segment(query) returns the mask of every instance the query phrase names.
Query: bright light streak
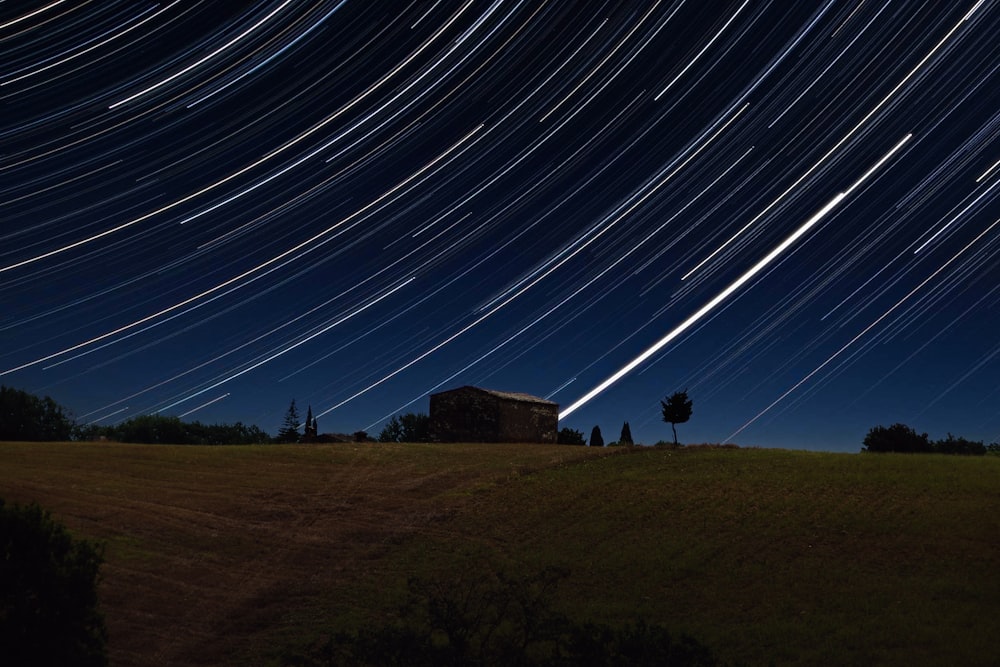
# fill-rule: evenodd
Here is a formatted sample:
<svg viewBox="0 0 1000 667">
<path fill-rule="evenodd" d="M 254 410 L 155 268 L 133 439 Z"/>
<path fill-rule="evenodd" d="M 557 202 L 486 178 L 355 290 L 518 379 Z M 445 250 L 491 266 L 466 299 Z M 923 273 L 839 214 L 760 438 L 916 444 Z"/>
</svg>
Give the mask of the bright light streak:
<svg viewBox="0 0 1000 667">
<path fill-rule="evenodd" d="M 638 356 L 565 409 L 559 415 L 559 419 L 563 419 L 592 399 L 640 365 L 670 342 L 682 334 L 758 274 L 825 217 L 851 192 L 855 190 L 910 139 L 913 135 L 907 135 L 846 191 L 839 193 L 768 254 L 697 311 Z"/>
<path fill-rule="evenodd" d="M 989 174 L 995 170 L 1000 166 L 1000 160 L 997 161 L 979 177 L 976 180 L 977 184 L 987 178 Z"/>
<path fill-rule="evenodd" d="M 760 412 L 724 440 L 728 442 L 759 419 L 788 396 L 818 373 L 851 346 L 859 340 L 908 300 L 957 259 L 1000 223 L 1000 219 L 998 219 L 954 255 L 946 262 L 855 336 L 822 363 L 786 391 Z"/>
<path fill-rule="evenodd" d="M 67 0 L 56 0 L 56 1 L 25 14 L 0 25 L 0 30 L 5 29 L 40 13 L 48 10 L 66 1 Z"/>
</svg>

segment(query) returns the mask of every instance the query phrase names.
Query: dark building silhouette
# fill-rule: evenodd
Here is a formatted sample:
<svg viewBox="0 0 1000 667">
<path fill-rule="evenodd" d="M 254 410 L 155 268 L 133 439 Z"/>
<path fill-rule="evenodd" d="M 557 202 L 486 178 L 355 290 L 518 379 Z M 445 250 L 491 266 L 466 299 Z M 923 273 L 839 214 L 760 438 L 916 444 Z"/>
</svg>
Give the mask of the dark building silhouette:
<svg viewBox="0 0 1000 667">
<path fill-rule="evenodd" d="M 513 442 L 556 443 L 558 428 L 558 404 L 529 394 L 498 391 L 468 386 L 430 395 L 429 429 L 432 440 L 444 442 Z"/>
</svg>

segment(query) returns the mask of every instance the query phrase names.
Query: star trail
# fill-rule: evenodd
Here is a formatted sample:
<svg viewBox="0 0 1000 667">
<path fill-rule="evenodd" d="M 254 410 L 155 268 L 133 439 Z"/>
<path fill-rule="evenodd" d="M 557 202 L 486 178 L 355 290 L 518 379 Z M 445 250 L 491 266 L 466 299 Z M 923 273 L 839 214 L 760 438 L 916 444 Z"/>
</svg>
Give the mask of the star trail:
<svg viewBox="0 0 1000 667">
<path fill-rule="evenodd" d="M 683 441 L 856 451 L 871 425 L 904 422 L 937 438 L 949 433 L 1000 442 L 1000 86 L 1000 2 L 770 1 L 543 2 L 479 1 L 62 2 L 0 4 L 0 383 L 56 398 L 82 422 L 110 423 L 154 412 L 209 422 L 242 421 L 275 433 L 290 401 L 311 406 L 322 431 L 377 433 L 386 418 L 401 411 L 426 411 L 428 393 L 466 384 L 530 393 L 561 403 L 561 426 L 614 435 L 627 420 L 637 441 L 668 439 L 659 399 L 685 388 L 694 402 L 694 417 L 678 430 Z"/>
</svg>

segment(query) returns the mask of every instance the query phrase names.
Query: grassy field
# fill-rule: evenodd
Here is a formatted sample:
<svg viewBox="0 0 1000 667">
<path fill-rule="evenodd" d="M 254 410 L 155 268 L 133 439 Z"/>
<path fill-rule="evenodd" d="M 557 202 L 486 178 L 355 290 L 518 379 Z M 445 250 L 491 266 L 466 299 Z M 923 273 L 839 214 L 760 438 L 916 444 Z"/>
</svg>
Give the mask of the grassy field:
<svg viewBox="0 0 1000 667">
<path fill-rule="evenodd" d="M 107 546 L 101 593 L 114 665 L 276 664 L 287 647 L 304 647 L 330 630 L 388 618 L 404 596 L 408 576 L 434 578 L 489 569 L 528 573 L 556 564 L 571 571 L 557 593 L 556 606 L 576 619 L 615 624 L 641 618 L 696 637 L 723 659 L 742 664 L 1000 665 L 1000 457 L 849 455 L 777 450 L 671 449 L 603 450 L 561 446 L 489 445 L 366 445 L 209 447 L 94 444 L 0 444 L 0 496 L 11 501 L 38 501 L 80 536 L 102 540 Z"/>
</svg>

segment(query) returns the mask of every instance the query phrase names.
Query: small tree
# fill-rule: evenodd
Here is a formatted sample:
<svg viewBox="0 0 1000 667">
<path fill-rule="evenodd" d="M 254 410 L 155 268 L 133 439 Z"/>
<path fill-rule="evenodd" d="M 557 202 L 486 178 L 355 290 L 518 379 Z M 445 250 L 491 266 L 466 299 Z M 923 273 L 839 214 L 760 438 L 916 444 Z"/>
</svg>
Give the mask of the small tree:
<svg viewBox="0 0 1000 667">
<path fill-rule="evenodd" d="M 557 433 L 557 444 L 578 445 L 586 445 L 583 432 L 575 429 L 564 427 Z"/>
<path fill-rule="evenodd" d="M 383 443 L 390 442 L 400 442 L 402 433 L 402 425 L 397 417 L 393 416 L 385 425 L 379 434 L 378 441 Z"/>
<path fill-rule="evenodd" d="M 311 442 L 317 437 L 317 425 L 312 413 L 311 404 L 307 409 L 307 414 L 304 427 L 303 440 L 305 442 Z"/>
<path fill-rule="evenodd" d="M 285 415 L 282 426 L 278 433 L 277 438 L 279 442 L 286 443 L 291 443 L 298 442 L 300 435 L 299 430 L 301 423 L 295 400 L 293 399 Z"/>
<path fill-rule="evenodd" d="M 589 446 L 594 447 L 604 447 L 604 441 L 600 429 L 599 425 L 595 425 L 593 428 L 591 433 Z"/>
<path fill-rule="evenodd" d="M 623 446 L 633 446 L 634 442 L 631 433 L 629 424 L 626 420 L 623 425 L 619 439 L 619 444 Z"/>
<path fill-rule="evenodd" d="M 45 665 L 73 665 L 94 666 L 107 664 L 105 643 L 107 636 L 103 618 L 98 610 L 97 585 L 99 568 L 103 560 L 102 549 L 89 542 L 72 538 L 66 529 L 36 504 L 25 506 L 6 506 L 0 498 L 0 644 L 3 664 L 12 666 Z"/>
<path fill-rule="evenodd" d="M 429 425 L 429 415 L 422 413 L 407 413 L 392 417 L 386 424 L 378 436 L 379 442 L 426 442 L 430 440 Z"/>
<path fill-rule="evenodd" d="M 661 400 L 662 413 L 664 422 L 671 424 L 674 438 L 674 445 L 677 447 L 678 443 L 675 425 L 679 423 L 684 423 L 688 421 L 692 414 L 692 401 L 688 398 L 686 391 L 676 392 L 667 398 L 665 401 Z"/>
<path fill-rule="evenodd" d="M 911 453 L 930 452 L 934 450 L 927 434 L 919 434 L 912 428 L 899 422 L 888 427 L 878 426 L 873 427 L 865 437 L 863 441 L 862 451 L 869 452 L 894 452 Z"/>
</svg>

